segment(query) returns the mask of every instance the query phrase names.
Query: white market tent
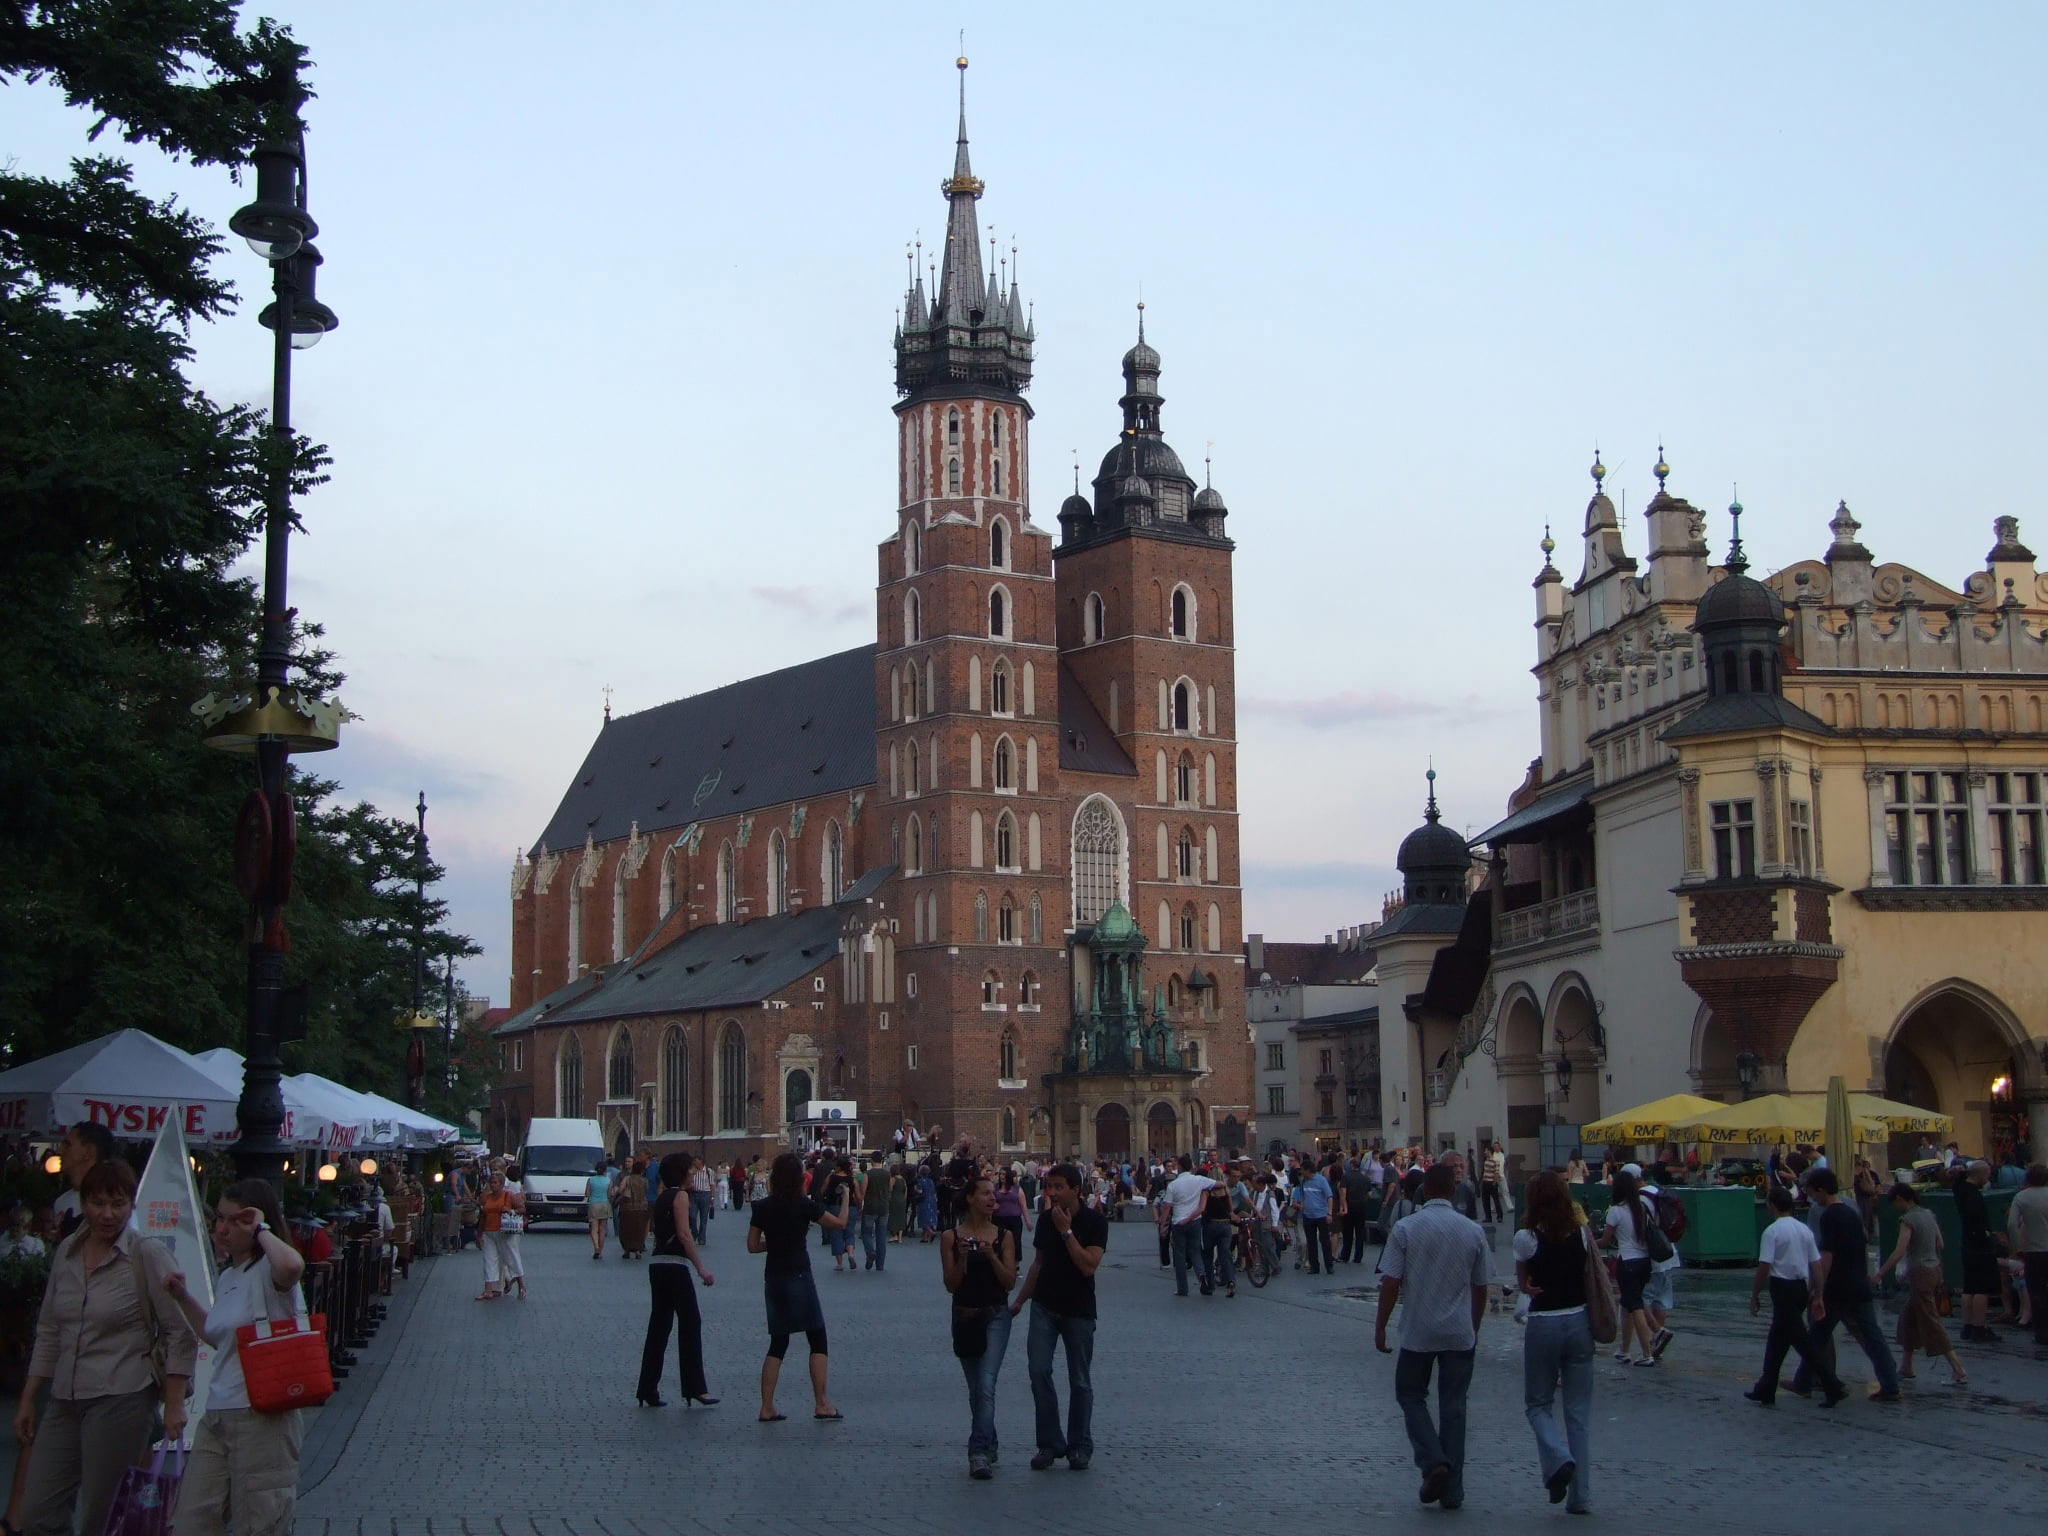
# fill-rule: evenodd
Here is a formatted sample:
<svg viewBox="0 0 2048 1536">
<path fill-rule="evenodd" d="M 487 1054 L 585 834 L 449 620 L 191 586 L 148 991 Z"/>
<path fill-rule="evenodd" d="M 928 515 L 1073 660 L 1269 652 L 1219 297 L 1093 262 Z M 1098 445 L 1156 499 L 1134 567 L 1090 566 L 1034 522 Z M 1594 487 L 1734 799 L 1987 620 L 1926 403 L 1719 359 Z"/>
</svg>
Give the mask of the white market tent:
<svg viewBox="0 0 2048 1536">
<path fill-rule="evenodd" d="M 71 1124 L 90 1121 L 105 1125 L 119 1139 L 154 1137 L 168 1118 L 175 1117 L 190 1143 L 226 1143 L 237 1138 L 235 1093 L 183 1052 L 140 1030 L 125 1029 L 0 1073 L 0 1132 L 48 1136 Z"/>
<path fill-rule="evenodd" d="M 397 1125 L 401 1144 L 409 1147 L 434 1148 L 454 1144 L 460 1140 L 462 1132 L 458 1127 L 374 1093 L 358 1093 L 359 1097 L 381 1117 Z"/>
<path fill-rule="evenodd" d="M 394 1148 L 400 1144 L 396 1129 L 369 1101 L 369 1097 L 314 1073 L 302 1073 L 282 1079 L 285 1092 L 330 1122 L 330 1139 L 322 1145 L 330 1151 L 353 1151 Z"/>
<path fill-rule="evenodd" d="M 295 1092 L 291 1079 L 282 1077 L 280 1085 L 285 1107 L 285 1121 L 281 1133 L 282 1139 L 294 1147 L 343 1151 L 354 1145 L 356 1130 L 352 1122 L 337 1123 L 333 1116 L 309 1103 L 302 1093 Z M 244 1058 L 225 1046 L 193 1054 L 192 1060 L 239 1097 L 244 1075 Z"/>
</svg>

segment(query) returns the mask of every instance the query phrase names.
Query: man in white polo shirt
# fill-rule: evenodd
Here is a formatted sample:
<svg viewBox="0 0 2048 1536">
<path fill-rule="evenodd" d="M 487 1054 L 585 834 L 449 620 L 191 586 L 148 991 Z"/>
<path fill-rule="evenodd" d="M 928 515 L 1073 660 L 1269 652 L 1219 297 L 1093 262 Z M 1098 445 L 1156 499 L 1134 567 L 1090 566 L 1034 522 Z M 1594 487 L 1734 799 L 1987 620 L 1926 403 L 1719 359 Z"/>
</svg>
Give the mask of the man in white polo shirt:
<svg viewBox="0 0 2048 1536">
<path fill-rule="evenodd" d="M 1787 1351 L 1795 1351 L 1822 1382 L 1825 1406 L 1833 1407 L 1848 1395 L 1826 1359 L 1809 1347 L 1809 1315 L 1820 1315 L 1821 1255 L 1810 1228 L 1792 1215 L 1794 1201 L 1790 1191 L 1773 1186 L 1767 1196 L 1776 1217 L 1762 1233 L 1750 1304 L 1752 1315 L 1760 1313 L 1762 1293 L 1768 1283 L 1773 1312 L 1763 1370 L 1755 1386 L 1744 1394 L 1747 1399 L 1767 1407 L 1773 1405 Z"/>
<path fill-rule="evenodd" d="M 1212 1280 L 1202 1248 L 1202 1213 L 1205 1196 L 1215 1181 L 1193 1172 L 1193 1158 L 1182 1153 L 1177 1160 L 1181 1171 L 1167 1185 L 1164 1193 L 1170 1208 L 1170 1234 L 1176 1295 L 1188 1296 L 1188 1276 L 1190 1269 L 1196 1273 L 1201 1293 L 1206 1297 L 1213 1292 Z"/>
</svg>

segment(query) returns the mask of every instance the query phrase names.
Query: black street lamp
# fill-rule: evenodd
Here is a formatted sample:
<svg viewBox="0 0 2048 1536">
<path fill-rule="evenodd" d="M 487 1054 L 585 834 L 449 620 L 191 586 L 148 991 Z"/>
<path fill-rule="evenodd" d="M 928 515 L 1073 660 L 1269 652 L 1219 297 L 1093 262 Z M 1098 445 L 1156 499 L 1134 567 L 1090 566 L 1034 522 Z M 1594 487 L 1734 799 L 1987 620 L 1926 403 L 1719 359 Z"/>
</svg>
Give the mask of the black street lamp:
<svg viewBox="0 0 2048 1536">
<path fill-rule="evenodd" d="M 1745 1101 L 1752 1097 L 1761 1079 L 1762 1060 L 1753 1052 L 1744 1049 L 1735 1059 L 1736 1076 Z"/>
<path fill-rule="evenodd" d="M 293 446 L 290 420 L 292 351 L 315 345 L 339 320 L 313 293 L 320 256 L 308 242 L 318 229 L 308 211 L 303 135 L 291 143 L 263 145 L 250 155 L 257 173 L 257 198 L 232 217 L 230 224 L 272 268 L 273 300 L 259 318 L 273 333 L 272 457 L 266 491 L 262 609 L 255 684 L 248 698 L 211 696 L 194 707 L 207 726 L 206 745 L 256 758 L 258 786 L 244 801 L 234 838 L 237 887 L 250 904 L 245 1072 L 237 1113 L 240 1136 L 234 1151 L 239 1178 L 261 1177 L 280 1187 L 289 1148 L 282 1138 L 281 1045 L 301 1037 L 302 1019 L 286 1017 L 283 969 L 288 940 L 283 919 L 291 888 L 297 811 L 289 790 L 289 754 L 335 748 L 342 712 L 338 703 L 314 700 L 291 686 L 290 671 L 293 611 L 287 601 Z"/>
<path fill-rule="evenodd" d="M 408 1030 L 407 1065 L 408 1104 L 414 1109 L 425 1110 L 427 1059 L 425 1040 L 427 1032 L 442 1030 L 442 1022 L 425 1004 L 426 962 L 424 951 L 424 895 L 428 850 L 426 827 L 427 804 L 423 789 L 419 794 L 416 809 L 415 880 L 415 919 L 413 939 L 412 998 L 410 1009 L 399 1017 L 399 1026 Z"/>
</svg>

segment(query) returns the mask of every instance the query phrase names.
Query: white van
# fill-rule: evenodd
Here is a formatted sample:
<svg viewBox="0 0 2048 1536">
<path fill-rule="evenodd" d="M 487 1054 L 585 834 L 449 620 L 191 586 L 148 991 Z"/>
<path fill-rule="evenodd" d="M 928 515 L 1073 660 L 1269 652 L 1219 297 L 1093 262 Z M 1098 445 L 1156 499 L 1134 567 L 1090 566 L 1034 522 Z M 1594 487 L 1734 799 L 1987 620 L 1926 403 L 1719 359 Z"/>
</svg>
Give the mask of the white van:
<svg viewBox="0 0 2048 1536">
<path fill-rule="evenodd" d="M 531 1121 L 518 1159 L 526 1201 L 527 1222 L 546 1220 L 587 1221 L 586 1185 L 600 1160 L 608 1156 L 598 1122 L 592 1119 L 538 1118 Z"/>
</svg>

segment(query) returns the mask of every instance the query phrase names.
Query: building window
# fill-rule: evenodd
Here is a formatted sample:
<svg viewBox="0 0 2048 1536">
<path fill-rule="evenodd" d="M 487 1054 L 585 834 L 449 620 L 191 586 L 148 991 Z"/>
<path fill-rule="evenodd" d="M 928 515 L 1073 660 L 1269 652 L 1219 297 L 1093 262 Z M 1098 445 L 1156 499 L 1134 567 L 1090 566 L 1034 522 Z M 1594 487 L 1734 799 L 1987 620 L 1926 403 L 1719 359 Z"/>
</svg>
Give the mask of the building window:
<svg viewBox="0 0 2048 1536">
<path fill-rule="evenodd" d="M 1193 723 L 1192 688 L 1186 681 L 1175 683 L 1172 694 L 1172 727 L 1178 731 L 1190 731 L 1194 729 Z"/>
<path fill-rule="evenodd" d="M 1084 602 L 1084 642 L 1095 643 L 1104 639 L 1106 634 L 1106 607 L 1101 595 L 1090 592 Z"/>
<path fill-rule="evenodd" d="M 975 898 L 974 917 L 974 935 L 976 943 L 986 943 L 988 939 L 988 899 L 985 891 L 978 891 Z"/>
<path fill-rule="evenodd" d="M 989 633 L 992 638 L 1004 638 L 1008 632 L 1006 594 L 1000 587 L 991 591 L 989 595 Z"/>
<path fill-rule="evenodd" d="M 917 574 L 921 567 L 921 528 L 914 520 L 906 523 L 904 538 L 904 572 L 906 576 Z"/>
<path fill-rule="evenodd" d="M 1114 903 L 1121 900 L 1123 891 L 1124 849 L 1122 822 L 1110 801 L 1098 794 L 1087 799 L 1076 814 L 1072 838 L 1072 856 L 1074 917 L 1077 924 L 1092 924 Z"/>
<path fill-rule="evenodd" d="M 1266 1049 L 1266 1070 L 1284 1070 L 1284 1044 L 1280 1042 L 1268 1042 Z"/>
<path fill-rule="evenodd" d="M 1177 875 L 1183 881 L 1193 881 L 1199 878 L 1196 844 L 1192 830 L 1184 828 L 1179 837 L 1177 845 Z"/>
<path fill-rule="evenodd" d="M 1794 873 L 1810 876 L 1814 871 L 1812 809 L 1810 801 L 1793 800 L 1788 803 L 1787 851 L 1788 862 Z"/>
<path fill-rule="evenodd" d="M 991 446 L 996 449 L 1001 449 L 1003 445 L 1003 414 L 999 411 L 990 413 Z"/>
<path fill-rule="evenodd" d="M 1020 985 L 1020 1007 L 1039 1007 L 1039 983 L 1036 973 L 1028 970 L 1023 973 Z"/>
<path fill-rule="evenodd" d="M 1002 1079 L 1013 1080 L 1019 1076 L 1018 1050 L 1015 1032 L 1006 1030 L 1002 1036 L 999 1048 L 999 1074 Z"/>
<path fill-rule="evenodd" d="M 1326 1121 L 1334 1120 L 1334 1101 L 1332 1092 L 1324 1091 L 1319 1096 L 1319 1116 L 1321 1120 Z"/>
<path fill-rule="evenodd" d="M 1319 1075 L 1327 1075 L 1333 1073 L 1333 1051 L 1328 1048 L 1321 1048 L 1318 1053 L 1318 1069 Z"/>
<path fill-rule="evenodd" d="M 904 606 L 903 638 L 906 645 L 919 642 L 923 639 L 921 617 L 921 597 L 915 588 L 905 593 Z"/>
<path fill-rule="evenodd" d="M 1887 774 L 1886 832 L 1892 879 L 1896 885 L 1964 885 L 1973 880 L 1966 778 L 1961 771 L 1913 770 Z"/>
<path fill-rule="evenodd" d="M 1177 766 L 1175 786 L 1177 804 L 1192 805 L 1196 799 L 1196 771 L 1191 753 L 1182 752 Z"/>
<path fill-rule="evenodd" d="M 1175 588 L 1171 598 L 1170 631 L 1175 638 L 1193 639 L 1192 602 L 1188 589 L 1184 586 Z"/>
<path fill-rule="evenodd" d="M 607 1068 L 607 1098 L 616 1101 L 636 1098 L 631 1036 L 628 1030 L 621 1028 L 615 1036 L 610 1049 Z"/>
<path fill-rule="evenodd" d="M 557 1114 L 563 1118 L 584 1118 L 582 1059 L 580 1045 L 573 1034 L 565 1039 L 558 1057 L 557 1096 Z"/>
<path fill-rule="evenodd" d="M 1029 943 L 1036 945 L 1044 943 L 1043 906 L 1040 894 L 1034 891 L 1030 899 L 1029 914 Z"/>
<path fill-rule="evenodd" d="M 904 866 L 906 874 L 920 874 L 923 870 L 922 830 L 920 820 L 913 815 L 908 821 Z M 916 755 L 913 751 L 912 755 L 913 761 Z"/>
<path fill-rule="evenodd" d="M 1006 716 L 1011 713 L 1010 698 L 1010 674 L 1007 662 L 999 660 L 991 667 L 989 692 L 990 700 L 990 709 L 993 714 Z"/>
<path fill-rule="evenodd" d="M 717 921 L 722 922 L 736 922 L 738 901 L 735 852 L 730 841 L 721 842 L 717 874 L 716 903 Z"/>
<path fill-rule="evenodd" d="M 914 1071 L 919 1068 L 919 1046 L 913 1043 L 907 1046 L 906 1053 L 906 1065 L 908 1069 Z"/>
<path fill-rule="evenodd" d="M 1000 497 L 1004 492 L 1004 466 L 999 459 L 992 462 L 991 467 L 991 490 L 993 495 Z"/>
<path fill-rule="evenodd" d="M 1199 1040 L 1189 1039 L 1184 1044 L 1182 1054 L 1186 1066 L 1189 1070 L 1202 1071 L 1202 1046 Z"/>
<path fill-rule="evenodd" d="M 567 979 L 572 982 L 580 976 L 582 937 L 582 890 L 579 875 L 573 876 L 569 894 L 567 968 Z"/>
<path fill-rule="evenodd" d="M 995 834 L 995 861 L 998 869 L 1008 871 L 1017 870 L 1017 838 L 1014 818 L 1006 811 L 998 817 Z"/>
<path fill-rule="evenodd" d="M 920 761 L 921 756 L 915 741 L 905 744 L 903 785 L 905 797 L 914 797 L 919 793 Z"/>
<path fill-rule="evenodd" d="M 769 913 L 774 914 L 786 913 L 789 908 L 788 879 L 788 847 L 783 834 L 778 830 L 771 835 L 767 852 L 768 896 Z M 914 763 L 916 755 L 913 750 L 910 758 Z"/>
<path fill-rule="evenodd" d="M 659 915 L 663 920 L 673 911 L 677 903 L 677 892 L 678 888 L 677 867 L 678 844 L 672 844 L 664 851 L 660 879 L 659 904 Z"/>
<path fill-rule="evenodd" d="M 989 532 L 989 564 L 996 569 L 1006 569 L 1008 563 L 1007 524 L 999 517 L 991 520 Z M 994 489 L 1000 495 L 1000 465 L 997 465 Z"/>
<path fill-rule="evenodd" d="M 1014 787 L 1014 752 L 1008 737 L 999 738 L 994 750 L 993 767 L 993 786 L 998 791 L 1008 791 Z"/>
<path fill-rule="evenodd" d="M 999 943 L 1010 944 L 1018 942 L 1016 903 L 1006 894 L 1002 897 L 998 910 L 998 925 L 997 938 Z"/>
<path fill-rule="evenodd" d="M 996 1006 L 1000 999 L 1000 981 L 996 971 L 986 971 L 982 980 L 981 999 L 984 1006 Z"/>
<path fill-rule="evenodd" d="M 961 440 L 961 420 L 957 410 L 949 410 L 947 420 L 947 443 L 949 447 L 957 448 Z"/>
<path fill-rule="evenodd" d="M 1712 802 L 1710 809 L 1717 879 L 1752 879 L 1756 873 L 1755 853 L 1754 802 L 1750 800 Z"/>
<path fill-rule="evenodd" d="M 1272 1085 L 1267 1087 L 1267 1113 L 1274 1115 L 1285 1115 L 1285 1087 L 1281 1085 Z"/>
<path fill-rule="evenodd" d="M 625 866 L 623 860 L 615 873 L 612 906 L 612 960 L 616 962 L 625 958 L 627 942 L 627 894 Z"/>
<path fill-rule="evenodd" d="M 1003 1146 L 1019 1146 L 1017 1117 L 1014 1107 L 1005 1106 L 1002 1112 L 1001 1122 L 1002 1128 L 1001 1133 Z"/>
<path fill-rule="evenodd" d="M 825 903 L 836 902 L 845 889 L 844 836 L 837 819 L 828 823 L 821 858 L 821 889 Z"/>
<path fill-rule="evenodd" d="M 1178 922 L 1179 949 L 1191 952 L 1197 948 L 1197 916 L 1194 907 L 1190 906 L 1183 909 Z"/>
<path fill-rule="evenodd" d="M 687 1127 L 687 1043 L 681 1027 L 670 1027 L 663 1039 L 660 1084 L 661 1131 L 665 1134 L 682 1134 Z"/>
<path fill-rule="evenodd" d="M 2009 885 L 2046 884 L 2043 867 L 2044 837 L 2044 783 L 2048 783 L 2048 775 L 2032 772 L 2000 772 L 1987 775 L 1991 869 L 1997 883 Z"/>
<path fill-rule="evenodd" d="M 745 1131 L 748 1101 L 746 1044 L 743 1031 L 737 1021 L 727 1021 L 721 1034 L 718 1055 L 718 1118 L 720 1131 Z"/>
</svg>

